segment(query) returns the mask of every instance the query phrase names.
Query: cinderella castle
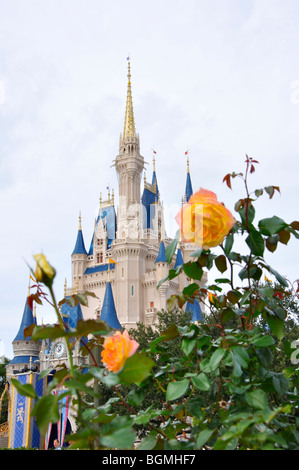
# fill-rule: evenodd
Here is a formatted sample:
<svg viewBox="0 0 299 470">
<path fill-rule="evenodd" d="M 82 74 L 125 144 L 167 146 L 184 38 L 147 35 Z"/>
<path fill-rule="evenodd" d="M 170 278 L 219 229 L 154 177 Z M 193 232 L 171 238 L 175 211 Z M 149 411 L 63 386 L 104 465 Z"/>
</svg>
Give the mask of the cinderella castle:
<svg viewBox="0 0 299 470">
<path fill-rule="evenodd" d="M 180 242 L 172 263 L 168 264 L 166 258 L 166 248 L 172 239 L 166 236 L 164 212 L 155 165 L 155 151 L 153 155 L 153 168 L 151 181 L 146 181 L 145 170 L 145 161 L 140 152 L 140 139 L 135 129 L 132 94 L 130 60 L 128 60 L 128 76 L 124 127 L 119 140 L 119 152 L 113 162 L 118 178 L 119 205 L 115 208 L 114 193 L 109 190 L 105 201 L 100 194 L 99 210 L 94 225 L 93 236 L 88 246 L 84 237 L 80 214 L 79 225 L 71 258 L 72 270 L 71 288 L 65 282 L 65 297 L 88 291 L 94 293 L 96 297 L 90 297 L 88 306 L 79 305 L 72 307 L 65 303 L 61 310 L 65 323 L 70 327 L 75 327 L 79 319 L 99 318 L 107 322 L 109 326 L 115 329 L 132 328 L 139 322 L 149 325 L 155 325 L 157 311 L 167 310 L 167 299 L 172 295 L 181 292 L 191 281 L 183 272 L 173 280 L 167 280 L 157 290 L 158 282 L 166 277 L 170 269 L 175 269 L 190 259 L 190 255 L 195 249 L 193 245 Z M 45 442 L 41 442 L 38 430 L 30 413 L 35 401 L 18 394 L 16 388 L 11 385 L 11 377 L 15 378 L 21 382 L 35 384 L 38 395 L 43 395 L 47 381 L 38 378 L 41 371 L 48 369 L 54 370 L 60 364 L 67 364 L 67 355 L 63 340 L 36 342 L 24 336 L 24 328 L 37 322 L 33 305 L 28 301 L 30 293 L 29 289 L 19 330 L 13 342 L 14 357 L 7 366 L 7 382 L 10 386 L 10 407 L 8 419 L 8 448 L 27 447 L 48 448 L 52 446 L 54 438 L 58 438 L 62 445 L 65 434 L 74 430 L 75 425 L 67 411 L 67 405 L 62 406 L 61 419 L 50 428 Z M 189 167 L 188 155 L 185 187 L 181 188 L 178 204 L 188 201 L 193 192 Z M 186 308 L 191 313 L 192 321 L 202 321 L 202 306 L 196 299 L 193 303 L 187 303 Z M 80 356 L 79 348 L 75 347 L 73 353 L 75 364 L 83 364 L 87 359 Z M 203 277 L 201 284 L 207 282 Z"/>
</svg>

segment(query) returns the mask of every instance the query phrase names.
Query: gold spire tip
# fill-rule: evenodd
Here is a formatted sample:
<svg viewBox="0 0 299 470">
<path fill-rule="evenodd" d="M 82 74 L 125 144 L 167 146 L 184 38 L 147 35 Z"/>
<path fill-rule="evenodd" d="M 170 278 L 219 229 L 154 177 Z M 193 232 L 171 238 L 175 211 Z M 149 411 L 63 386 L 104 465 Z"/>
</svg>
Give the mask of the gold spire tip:
<svg viewBox="0 0 299 470">
<path fill-rule="evenodd" d="M 123 138 L 124 140 L 128 138 L 134 138 L 135 136 L 135 126 L 133 108 L 133 104 L 131 88 L 131 76 L 130 61 L 130 57 L 127 58 L 128 62 L 128 75 L 127 96 L 126 107 L 125 118 L 124 129 Z"/>
<path fill-rule="evenodd" d="M 81 221 L 82 223 L 81 210 L 79 213 L 79 230 L 82 230 L 82 226 Z"/>
</svg>

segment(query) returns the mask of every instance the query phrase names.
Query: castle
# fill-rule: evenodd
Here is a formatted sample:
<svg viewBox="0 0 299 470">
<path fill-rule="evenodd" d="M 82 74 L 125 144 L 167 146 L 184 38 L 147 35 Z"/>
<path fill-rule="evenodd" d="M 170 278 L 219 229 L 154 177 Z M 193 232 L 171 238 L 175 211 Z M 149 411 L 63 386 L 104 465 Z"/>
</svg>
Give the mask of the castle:
<svg viewBox="0 0 299 470">
<path fill-rule="evenodd" d="M 163 204 L 161 201 L 155 164 L 155 151 L 153 155 L 153 170 L 151 182 L 147 181 L 145 175 L 145 161 L 140 152 L 140 140 L 135 128 L 131 83 L 130 61 L 128 61 L 128 78 L 124 128 L 119 141 L 119 153 L 113 162 L 119 180 L 119 204 L 116 210 L 114 203 L 114 192 L 108 189 L 108 198 L 104 200 L 100 197 L 99 211 L 95 221 L 92 239 L 87 250 L 83 234 L 81 216 L 75 245 L 71 256 L 72 270 L 72 285 L 69 289 L 65 283 L 65 297 L 87 291 L 94 293 L 97 297 L 89 297 L 88 307 L 79 305 L 74 307 L 64 304 L 61 310 L 65 323 L 74 328 L 79 318 L 99 318 L 106 321 L 113 329 L 133 328 L 138 321 L 152 326 L 155 322 L 157 312 L 167 308 L 167 299 L 172 295 L 180 292 L 191 282 L 184 273 L 172 280 L 167 280 L 157 289 L 158 282 L 167 276 L 169 269 L 176 268 L 190 259 L 189 255 L 194 251 L 194 245 L 181 242 L 171 265 L 167 263 L 165 250 L 171 239 L 166 236 Z M 55 369 L 58 364 L 67 363 L 66 349 L 63 340 L 36 342 L 24 337 L 24 329 L 31 324 L 36 322 L 33 305 L 26 300 L 24 310 L 19 330 L 13 342 L 14 357 L 7 367 L 7 377 L 8 383 L 13 376 L 23 383 L 35 383 L 39 389 L 38 394 L 42 396 L 45 385 L 44 380 L 38 380 L 38 374 L 45 369 Z M 72 429 L 71 417 L 67 415 L 49 433 L 47 444 L 39 442 L 39 434 L 30 412 L 34 399 L 29 403 L 11 386 L 11 403 L 9 417 L 9 447 L 34 446 L 43 448 L 51 445 L 56 433 L 62 442 L 63 431 L 67 424 Z M 189 161 L 187 157 L 186 185 L 182 190 L 183 202 L 188 201 L 193 192 L 189 167 Z M 197 302 L 187 304 L 186 309 L 192 313 L 192 321 L 202 321 L 202 306 Z M 80 357 L 79 346 L 73 352 L 75 364 L 83 364 L 86 359 Z M 201 283 L 205 283 L 207 278 L 203 278 Z M 143 191 L 141 195 L 142 179 Z"/>
</svg>

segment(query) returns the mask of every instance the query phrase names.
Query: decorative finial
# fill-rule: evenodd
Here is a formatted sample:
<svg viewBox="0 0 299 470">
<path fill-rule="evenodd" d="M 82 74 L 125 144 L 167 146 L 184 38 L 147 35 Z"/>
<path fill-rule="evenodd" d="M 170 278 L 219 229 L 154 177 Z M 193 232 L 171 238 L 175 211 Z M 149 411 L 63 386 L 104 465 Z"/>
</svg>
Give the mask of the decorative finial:
<svg viewBox="0 0 299 470">
<path fill-rule="evenodd" d="M 152 149 L 153 153 L 153 172 L 157 171 L 156 170 L 155 164 L 156 160 L 155 158 L 156 152 L 154 149 Z"/>
<path fill-rule="evenodd" d="M 82 230 L 82 228 L 81 221 L 82 223 L 81 211 L 79 213 L 79 230 Z"/>
<path fill-rule="evenodd" d="M 189 160 L 189 151 L 188 149 L 185 153 L 185 154 L 187 157 L 187 173 L 190 173 Z"/>
<path fill-rule="evenodd" d="M 101 208 L 102 204 L 102 193 L 100 193 L 100 199 L 99 197 L 100 206 Z"/>
<path fill-rule="evenodd" d="M 127 57 L 128 63 L 128 75 L 127 96 L 126 107 L 125 120 L 124 127 L 123 140 L 125 140 L 129 138 L 131 138 L 131 139 L 135 137 L 135 125 L 134 120 L 133 105 L 131 87 L 131 79 L 130 60 L 130 56 Z"/>
<path fill-rule="evenodd" d="M 31 277 L 29 273 L 29 277 L 28 290 L 28 298 L 30 295 L 30 287 L 31 289 L 30 285 L 30 281 Z"/>
<path fill-rule="evenodd" d="M 64 295 L 66 298 L 67 290 L 67 280 L 65 277 L 64 290 Z"/>
<path fill-rule="evenodd" d="M 114 189 L 112 189 L 112 205 L 114 205 Z"/>
</svg>

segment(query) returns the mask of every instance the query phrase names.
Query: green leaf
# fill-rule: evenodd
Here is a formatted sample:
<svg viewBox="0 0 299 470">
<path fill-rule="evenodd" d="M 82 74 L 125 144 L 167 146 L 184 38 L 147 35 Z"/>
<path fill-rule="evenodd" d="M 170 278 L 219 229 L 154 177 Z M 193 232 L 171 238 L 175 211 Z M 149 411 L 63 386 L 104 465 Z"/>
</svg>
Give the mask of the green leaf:
<svg viewBox="0 0 299 470">
<path fill-rule="evenodd" d="M 196 283 L 192 283 L 183 289 L 183 292 L 182 292 L 184 296 L 193 297 L 193 296 L 199 289 L 199 285 Z"/>
<path fill-rule="evenodd" d="M 200 248 L 190 254 L 190 258 L 191 257 L 199 258 L 205 250 L 202 249 L 204 248 Z"/>
<path fill-rule="evenodd" d="M 245 241 L 249 247 L 252 253 L 256 256 L 263 256 L 265 247 L 265 243 L 264 239 L 260 233 L 256 230 L 252 230 L 249 234 Z"/>
<path fill-rule="evenodd" d="M 123 382 L 129 384 L 138 383 L 144 380 L 150 373 L 152 369 L 155 365 L 154 361 L 143 353 L 136 353 L 127 359 L 123 368 L 118 375 L 119 379 Z"/>
<path fill-rule="evenodd" d="M 231 234 L 228 234 L 225 240 L 224 251 L 227 256 L 231 251 L 234 241 L 234 237 L 233 233 L 229 233 Z"/>
<path fill-rule="evenodd" d="M 245 202 L 244 206 L 239 210 L 240 215 L 243 223 L 245 226 L 252 224 L 253 221 L 255 216 L 255 209 L 251 202 L 249 201 L 250 202 Z M 247 221 L 246 219 L 247 217 Z"/>
<path fill-rule="evenodd" d="M 32 398 L 37 399 L 38 397 L 35 391 L 35 390 L 31 384 L 21 384 L 18 380 L 14 379 L 12 379 L 12 383 L 20 394 L 24 396 Z"/>
<path fill-rule="evenodd" d="M 169 279 L 169 275 L 166 276 L 159 281 L 157 285 L 157 289 L 159 289 L 163 283 L 167 281 Z"/>
<path fill-rule="evenodd" d="M 167 329 L 162 332 L 160 337 L 162 341 L 168 341 L 173 339 L 180 335 L 177 327 L 173 322 Z"/>
<path fill-rule="evenodd" d="M 129 392 L 128 397 L 129 404 L 132 406 L 136 406 L 139 407 L 142 402 L 144 398 L 144 391 L 141 389 L 134 389 Z"/>
<path fill-rule="evenodd" d="M 110 331 L 111 330 L 107 323 L 101 320 L 87 319 L 89 320 L 78 320 L 76 327 L 76 331 L 71 333 L 75 333 L 78 336 L 87 336 L 92 333 L 93 334 L 104 334 Z"/>
<path fill-rule="evenodd" d="M 214 432 L 214 430 L 210 429 L 204 429 L 204 430 L 200 432 L 198 436 L 196 441 L 196 445 L 197 449 L 201 449 L 209 440 Z"/>
<path fill-rule="evenodd" d="M 272 287 L 268 286 L 264 287 L 259 287 L 258 290 L 264 297 L 267 297 L 272 298 L 274 294 L 274 289 Z"/>
<path fill-rule="evenodd" d="M 189 385 L 189 379 L 185 379 L 181 381 L 174 381 L 169 383 L 166 390 L 166 397 L 167 401 L 171 401 L 175 400 L 179 398 L 187 392 Z"/>
<path fill-rule="evenodd" d="M 235 290 L 232 290 L 227 293 L 227 298 L 232 304 L 236 304 L 242 296 L 242 295 L 239 291 Z"/>
<path fill-rule="evenodd" d="M 268 407 L 268 402 L 266 393 L 262 390 L 253 390 L 255 391 L 245 393 L 245 398 L 248 404 L 252 407 L 256 409 L 263 410 Z"/>
<path fill-rule="evenodd" d="M 185 355 L 188 356 L 191 354 L 194 349 L 197 340 L 195 339 L 191 339 L 185 338 L 182 340 L 181 347 L 181 348 Z"/>
<path fill-rule="evenodd" d="M 275 374 L 272 379 L 273 380 L 273 384 L 275 389 L 279 395 L 283 395 L 287 392 L 289 387 L 289 383 L 288 379 L 283 375 L 285 374 Z"/>
<path fill-rule="evenodd" d="M 267 218 L 260 220 L 258 224 L 260 232 L 265 235 L 269 236 L 272 235 L 277 234 L 288 226 L 288 225 L 285 221 L 280 218 L 276 216 L 271 217 L 273 218 Z"/>
<path fill-rule="evenodd" d="M 223 255 L 219 255 L 215 260 L 215 264 L 218 270 L 222 273 L 226 271 L 227 270 L 227 266 L 226 257 Z"/>
<path fill-rule="evenodd" d="M 274 194 L 276 189 L 279 193 L 280 192 L 280 188 L 276 186 L 271 186 L 273 185 L 269 186 L 268 186 L 264 188 L 265 190 L 268 194 L 271 200 L 273 196 Z"/>
<path fill-rule="evenodd" d="M 177 233 L 175 237 L 172 241 L 166 248 L 165 252 L 166 256 L 166 259 L 169 265 L 171 263 L 172 259 L 177 247 L 179 234 L 179 231 L 177 231 Z"/>
<path fill-rule="evenodd" d="M 186 275 L 191 279 L 197 280 L 201 280 L 203 275 L 203 270 L 200 265 L 196 262 L 192 262 L 194 263 L 188 263 L 183 265 L 183 269 Z"/>
<path fill-rule="evenodd" d="M 256 354 L 260 363 L 265 367 L 269 367 L 273 359 L 273 356 L 271 350 L 268 348 L 262 348 L 256 350 Z"/>
<path fill-rule="evenodd" d="M 87 295 L 81 294 L 75 294 L 75 299 L 76 297 L 77 302 L 84 306 L 88 306 L 88 300 L 86 296 Z"/>
<path fill-rule="evenodd" d="M 285 278 L 284 278 L 275 270 L 269 266 L 267 266 L 267 269 L 276 277 L 277 281 L 285 287 L 288 287 L 288 284 Z"/>
<path fill-rule="evenodd" d="M 246 291 L 244 295 L 241 297 L 240 302 L 240 307 L 244 305 L 252 293 L 251 290 L 247 290 L 249 291 Z"/>
<path fill-rule="evenodd" d="M 187 412 L 189 413 L 196 418 L 201 419 L 204 417 L 204 412 L 202 408 L 203 406 L 203 404 L 201 400 L 197 398 L 194 398 L 187 401 Z"/>
<path fill-rule="evenodd" d="M 240 377 L 242 374 L 242 368 L 247 369 L 249 360 L 249 357 L 246 351 L 242 347 L 238 346 L 231 348 L 230 354 L 233 360 L 234 367 L 232 373 L 233 377 Z"/>
<path fill-rule="evenodd" d="M 235 314 L 233 310 L 229 308 L 225 308 L 227 309 L 221 310 L 220 314 L 222 323 L 224 323 L 228 321 L 232 318 L 233 318 Z"/>
<path fill-rule="evenodd" d="M 278 339 L 281 340 L 283 339 L 284 335 L 284 321 L 279 318 L 275 316 L 269 315 L 267 315 L 267 322 L 270 328 Z"/>
<path fill-rule="evenodd" d="M 219 365 L 221 361 L 227 353 L 227 350 L 222 348 L 218 348 L 212 355 L 210 360 L 209 363 L 209 367 L 211 371 L 215 370 Z"/>
<path fill-rule="evenodd" d="M 53 340 L 59 338 L 61 338 L 65 336 L 68 336 L 68 334 L 64 329 L 59 326 L 61 325 L 55 324 L 57 325 L 47 326 L 36 326 L 36 327 L 33 333 L 32 338 L 34 341 L 49 338 Z"/>
<path fill-rule="evenodd" d="M 249 277 L 255 280 L 259 280 L 261 278 L 263 271 L 257 266 L 254 265 L 250 267 L 249 272 Z M 248 272 L 247 267 L 244 267 L 238 274 L 241 280 L 247 279 L 248 277 Z"/>
<path fill-rule="evenodd" d="M 138 446 L 138 450 L 150 450 L 154 449 L 155 446 L 157 441 L 157 436 L 151 435 L 149 435 L 141 441 L 140 445 Z"/>
<path fill-rule="evenodd" d="M 125 416 L 116 416 L 111 422 L 104 425 L 101 430 L 100 437 L 100 443 L 104 446 L 109 448 L 113 448 L 130 449 L 135 441 L 135 433 L 132 428 L 133 421 Z"/>
<path fill-rule="evenodd" d="M 203 373 L 200 373 L 200 374 L 196 376 L 191 378 L 192 383 L 200 390 L 203 391 L 209 391 L 210 389 L 210 383 L 207 375 Z"/>
<path fill-rule="evenodd" d="M 38 400 L 34 408 L 34 414 L 36 419 L 37 425 L 42 435 L 45 435 L 48 429 L 49 423 L 57 423 L 59 419 L 59 411 L 58 407 L 59 395 L 54 395 L 50 394 L 44 396 Z"/>
<path fill-rule="evenodd" d="M 266 348 L 275 344 L 275 341 L 273 337 L 268 335 L 255 339 L 254 338 L 252 342 L 255 347 L 260 348 Z"/>
</svg>

